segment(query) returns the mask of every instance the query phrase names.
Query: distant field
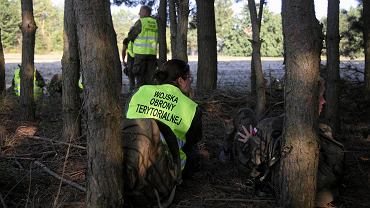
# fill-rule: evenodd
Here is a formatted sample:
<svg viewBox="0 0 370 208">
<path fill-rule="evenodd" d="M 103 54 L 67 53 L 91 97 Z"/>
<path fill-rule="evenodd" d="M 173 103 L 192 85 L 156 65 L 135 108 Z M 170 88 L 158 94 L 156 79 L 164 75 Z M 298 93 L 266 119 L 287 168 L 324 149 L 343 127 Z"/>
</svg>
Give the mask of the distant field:
<svg viewBox="0 0 370 208">
<path fill-rule="evenodd" d="M 249 88 L 250 72 L 250 57 L 218 57 L 218 87 Z M 35 65 L 47 82 L 55 74 L 61 73 L 61 62 L 62 54 L 50 54 L 46 55 L 35 55 Z M 283 57 L 274 58 L 270 58 L 262 58 L 262 63 L 266 79 L 270 81 L 270 76 L 276 78 L 280 78 L 284 75 L 283 62 Z M 12 77 L 15 69 L 21 62 L 21 54 L 8 54 L 5 56 L 6 66 L 6 80 L 7 86 L 10 86 Z M 342 76 L 354 76 L 347 69 L 350 67 L 355 67 L 363 71 L 364 60 L 353 60 L 343 59 L 341 62 Z M 194 77 L 193 85 L 195 86 L 196 82 L 197 61 L 197 57 L 193 56 L 189 56 L 189 64 Z M 123 89 L 125 92 L 128 88 L 128 81 L 126 76 L 123 76 Z M 321 64 L 325 64 L 324 60 Z M 364 78 L 359 77 L 360 80 Z"/>
</svg>

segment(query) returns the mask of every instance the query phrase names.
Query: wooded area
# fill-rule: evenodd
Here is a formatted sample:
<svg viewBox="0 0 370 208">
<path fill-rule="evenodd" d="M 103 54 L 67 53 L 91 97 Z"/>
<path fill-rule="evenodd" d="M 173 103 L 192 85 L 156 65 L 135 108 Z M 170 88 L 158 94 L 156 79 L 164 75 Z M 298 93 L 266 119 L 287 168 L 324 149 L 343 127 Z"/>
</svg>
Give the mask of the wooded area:
<svg viewBox="0 0 370 208">
<path fill-rule="evenodd" d="M 361 0 L 348 10 L 341 9 L 341 0 L 327 0 L 327 18 L 317 19 L 314 0 L 282 0 L 281 14 L 273 13 L 267 1 L 191 0 L 65 0 L 63 9 L 50 0 L 0 0 L 0 205 L 6 207 L 135 207 L 137 198 L 148 207 L 217 207 L 370 207 L 369 191 L 370 155 L 370 0 Z M 53 67 L 37 60 L 35 54 L 63 53 L 61 61 L 52 61 Z M 157 112 L 158 116 L 135 117 L 133 113 L 149 112 L 150 107 L 139 103 L 153 94 L 150 100 L 151 112 Z M 7 63 L 7 58 L 21 54 L 21 61 Z M 127 77 L 134 75 L 135 86 L 127 87 Z M 140 6 L 139 15 L 134 14 L 129 8 Z M 171 111 L 177 106 L 188 108 Z M 237 12 L 234 5 L 242 5 Z M 194 142 L 198 135 L 202 140 Z M 127 161 L 137 164 L 128 166 Z"/>
</svg>

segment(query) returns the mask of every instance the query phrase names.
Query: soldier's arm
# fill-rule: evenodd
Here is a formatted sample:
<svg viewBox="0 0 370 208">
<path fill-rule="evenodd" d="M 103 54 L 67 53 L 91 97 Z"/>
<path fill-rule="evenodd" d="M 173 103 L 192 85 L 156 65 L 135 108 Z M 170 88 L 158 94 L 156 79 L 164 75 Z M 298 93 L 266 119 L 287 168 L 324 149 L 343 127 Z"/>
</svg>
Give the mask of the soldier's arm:
<svg viewBox="0 0 370 208">
<path fill-rule="evenodd" d="M 39 71 L 35 69 L 36 71 L 36 82 L 38 86 L 42 88 L 43 87 L 46 85 L 44 80 L 42 76 L 39 72 Z"/>
<path fill-rule="evenodd" d="M 184 147 L 183 148 L 184 152 L 186 153 L 190 151 L 195 144 L 201 140 L 202 136 L 202 113 L 199 107 L 198 107 L 194 116 L 193 121 L 186 135 L 186 142 Z"/>
<path fill-rule="evenodd" d="M 124 64 L 125 62 L 125 60 L 127 48 L 127 44 L 125 44 L 125 41 L 128 41 L 126 39 L 128 38 L 125 38 L 123 42 L 122 53 L 121 57 L 122 55 L 122 60 Z"/>
<path fill-rule="evenodd" d="M 139 19 L 130 30 L 126 39 L 125 40 L 127 41 L 124 41 L 124 45 L 126 45 L 127 46 L 130 41 L 134 41 L 141 32 L 141 22 Z"/>
</svg>

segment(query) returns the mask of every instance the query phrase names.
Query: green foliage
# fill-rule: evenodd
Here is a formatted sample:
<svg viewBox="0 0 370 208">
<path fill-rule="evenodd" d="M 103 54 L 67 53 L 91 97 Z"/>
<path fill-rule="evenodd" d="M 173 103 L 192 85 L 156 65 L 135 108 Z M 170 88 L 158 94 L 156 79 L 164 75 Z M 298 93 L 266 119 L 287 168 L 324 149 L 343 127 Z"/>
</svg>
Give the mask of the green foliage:
<svg viewBox="0 0 370 208">
<path fill-rule="evenodd" d="M 248 7 L 245 5 L 240 15 L 238 16 L 233 15 L 232 5 L 233 1 L 231 0 L 216 0 L 215 4 L 216 20 L 216 27 L 218 46 L 218 52 L 225 55 L 236 56 L 250 56 L 252 52 L 252 47 L 249 40 L 252 38 L 252 31 Z M 281 56 L 283 51 L 283 40 L 281 23 L 281 19 L 280 15 L 271 13 L 266 6 L 263 13 L 261 31 L 261 39 L 263 40 L 261 48 L 261 56 Z"/>
<path fill-rule="evenodd" d="M 20 2 L 17 0 L 0 0 L 0 27 L 2 31 L 2 40 L 3 46 L 5 51 L 14 51 L 18 49 L 20 44 L 21 38 L 21 32 L 19 28 L 19 23 L 20 25 L 21 21 Z"/>
<path fill-rule="evenodd" d="M 60 9 L 52 5 L 51 0 L 39 0 L 34 2 L 34 17 L 38 28 L 36 32 L 36 36 L 35 49 L 36 53 L 43 53 L 53 51 L 59 51 L 63 50 L 63 11 Z"/>
<path fill-rule="evenodd" d="M 263 13 L 263 15 L 261 29 L 261 37 L 263 41 L 262 43 L 261 50 L 261 55 L 264 56 L 275 57 L 284 55 L 283 54 L 283 38 L 282 29 L 281 16 L 270 12 L 266 6 Z"/>
<path fill-rule="evenodd" d="M 359 57 L 364 55 L 363 48 L 363 35 L 362 30 L 363 32 L 362 11 L 362 5 L 355 8 L 352 8 L 348 11 L 342 10 L 340 13 L 340 20 L 342 20 L 339 27 L 341 39 L 340 42 L 340 54 L 344 56 L 348 56 L 352 58 Z"/>
<path fill-rule="evenodd" d="M 339 14 L 339 33 L 340 37 L 339 50 L 340 56 L 344 56 L 352 58 L 361 57 L 363 56 L 363 36 L 362 32 L 363 28 L 362 15 L 362 4 L 355 8 L 351 8 L 347 11 L 348 10 L 341 10 Z M 323 25 L 323 31 L 325 35 L 327 31 L 327 18 L 323 18 L 320 20 Z M 324 49 L 324 53 L 326 52 Z"/>
<path fill-rule="evenodd" d="M 138 15 L 136 15 L 129 11 L 125 9 L 122 9 L 112 14 L 113 25 L 117 35 L 117 43 L 120 50 L 122 47 L 122 43 L 124 38 L 127 37 L 128 33 L 130 29 L 134 24 L 137 19 L 138 19 Z"/>
</svg>

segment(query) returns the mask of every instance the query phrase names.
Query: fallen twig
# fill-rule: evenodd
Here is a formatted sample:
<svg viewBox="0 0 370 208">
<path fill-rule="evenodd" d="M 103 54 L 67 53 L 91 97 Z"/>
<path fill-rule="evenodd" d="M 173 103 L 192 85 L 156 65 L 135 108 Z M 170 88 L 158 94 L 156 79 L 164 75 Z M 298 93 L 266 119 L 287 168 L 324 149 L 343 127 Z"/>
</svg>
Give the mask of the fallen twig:
<svg viewBox="0 0 370 208">
<path fill-rule="evenodd" d="M 46 138 L 35 136 L 27 136 L 27 138 L 39 140 L 46 141 L 57 144 L 70 145 L 72 147 L 81 149 L 86 150 L 86 147 L 78 145 L 76 145 L 65 142 L 52 140 L 53 139 Z"/>
<path fill-rule="evenodd" d="M 56 173 L 45 166 L 45 165 L 38 161 L 35 161 L 34 164 L 35 164 L 42 168 L 45 172 L 67 184 L 71 186 L 80 190 L 81 191 L 86 192 L 86 188 L 82 186 L 75 182 L 71 181 L 68 180 L 60 176 Z"/>
<path fill-rule="evenodd" d="M 204 203 L 206 201 L 219 201 L 236 202 L 275 202 L 274 199 L 250 199 L 234 198 L 218 198 L 220 199 L 212 198 L 207 198 L 209 199 L 204 199 Z"/>
<path fill-rule="evenodd" d="M 3 208 L 7 208 L 7 206 L 3 197 L 1 193 L 0 194 L 0 201 L 3 207 Z"/>
</svg>

